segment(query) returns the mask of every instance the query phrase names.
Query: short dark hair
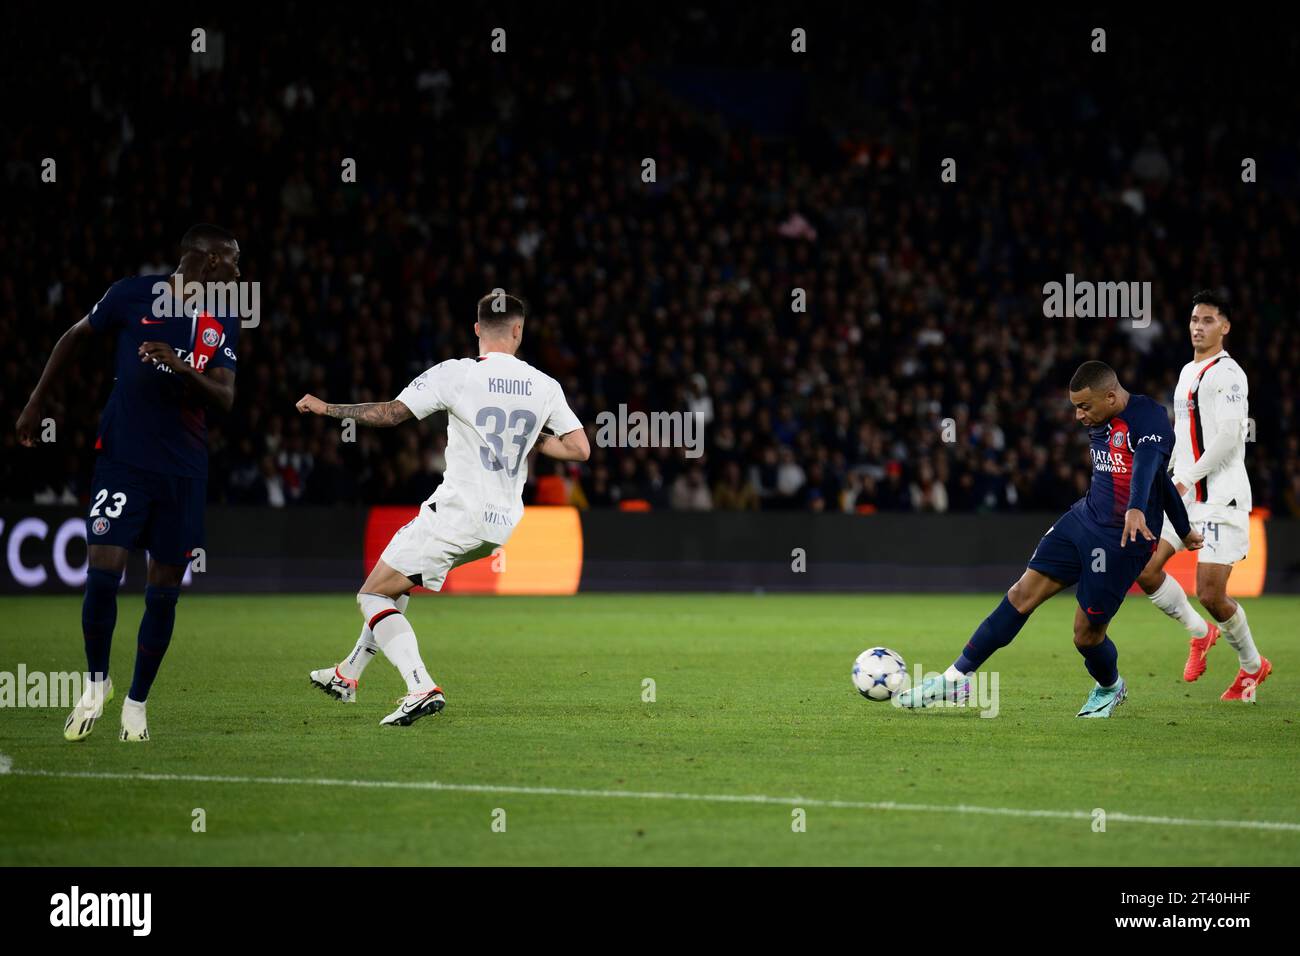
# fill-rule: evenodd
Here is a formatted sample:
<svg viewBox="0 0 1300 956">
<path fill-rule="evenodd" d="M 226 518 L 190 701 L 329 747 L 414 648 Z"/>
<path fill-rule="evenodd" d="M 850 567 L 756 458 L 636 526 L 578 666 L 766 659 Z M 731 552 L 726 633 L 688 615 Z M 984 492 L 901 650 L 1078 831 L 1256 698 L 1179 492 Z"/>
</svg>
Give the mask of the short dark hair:
<svg viewBox="0 0 1300 956">
<path fill-rule="evenodd" d="M 235 236 L 229 231 L 219 226 L 206 223 L 201 223 L 193 226 L 185 233 L 180 242 L 180 252 L 182 256 L 192 252 L 207 252 L 214 245 L 225 243 L 232 243 L 236 241 Z"/>
<path fill-rule="evenodd" d="M 1195 294 L 1192 298 L 1192 306 L 1205 304 L 1217 309 L 1223 319 L 1231 320 L 1228 302 L 1226 297 L 1207 288 Z"/>
<path fill-rule="evenodd" d="M 1101 389 L 1118 383 L 1118 376 L 1110 366 L 1103 362 L 1095 360 L 1091 360 L 1084 363 L 1077 369 L 1069 383 L 1069 391 L 1076 392 L 1091 389 Z"/>
<path fill-rule="evenodd" d="M 507 321 L 514 318 L 526 319 L 527 309 L 524 301 L 520 298 L 506 293 L 502 290 L 495 290 L 481 297 L 477 306 L 477 322 L 490 328 L 498 328 Z"/>
</svg>

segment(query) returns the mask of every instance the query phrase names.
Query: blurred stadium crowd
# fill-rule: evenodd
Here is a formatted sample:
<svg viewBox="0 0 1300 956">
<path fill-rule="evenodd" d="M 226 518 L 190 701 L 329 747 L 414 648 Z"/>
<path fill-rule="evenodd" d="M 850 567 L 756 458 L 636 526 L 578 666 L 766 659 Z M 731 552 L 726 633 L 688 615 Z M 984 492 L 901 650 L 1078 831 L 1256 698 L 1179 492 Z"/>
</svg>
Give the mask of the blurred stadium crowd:
<svg viewBox="0 0 1300 956">
<path fill-rule="evenodd" d="M 1128 387 L 1170 403 L 1179 368 L 1191 357 L 1185 326 L 1191 294 L 1205 286 L 1226 292 L 1236 310 L 1229 348 L 1249 373 L 1256 440 L 1246 456 L 1258 505 L 1300 517 L 1300 276 L 1284 250 L 1300 247 L 1296 112 L 1251 114 L 1245 87 L 1228 75 L 1234 26 L 1215 38 L 1217 76 L 1169 65 L 1191 37 L 1160 27 L 1161 57 L 1113 29 L 1106 55 L 1088 51 L 1088 28 L 1017 22 L 955 17 L 937 26 L 920 8 L 886 15 L 865 38 L 831 26 L 809 27 L 810 54 L 790 54 L 788 18 L 756 14 L 739 25 L 706 13 L 639 14 L 649 20 L 560 22 L 524 8 L 507 19 L 508 53 L 492 54 L 487 19 L 456 29 L 412 30 L 404 10 L 341 23 L 303 42 L 291 25 L 211 27 L 206 55 L 191 54 L 184 16 L 146 38 L 105 18 L 98 46 L 24 30 L 21 55 L 60 63 L 61 89 L 31 90 L 16 76 L 3 126 L 6 229 L 0 232 L 0 339 L 4 344 L 2 499 L 85 501 L 97 415 L 111 386 L 109 356 L 90 353 L 50 407 L 59 440 L 32 452 L 16 448 L 12 426 L 54 342 L 119 276 L 174 268 L 176 239 L 195 221 L 219 222 L 240 237 L 244 279 L 261 282 L 261 325 L 243 332 L 234 412 L 210 418 L 211 500 L 276 506 L 418 502 L 441 480 L 445 432 L 425 424 L 341 440 L 337 423 L 297 417 L 292 403 L 307 390 L 335 402 L 387 400 L 429 364 L 474 353 L 473 303 L 493 286 L 524 296 L 532 308 L 521 356 L 558 378 L 584 423 L 604 410 L 693 411 L 705 418 L 705 456 L 691 461 L 680 450 L 597 448 L 581 467 L 534 459 L 528 498 L 602 507 L 935 511 L 1063 510 L 1087 488 L 1087 448 L 1064 392 L 1071 371 L 1087 357 L 1110 361 Z M 1156 307 L 1149 329 L 1121 320 L 1045 319 L 1042 286 L 1070 274 L 1096 281 L 1151 281 Z M 1250 82 L 1268 86 L 1271 59 L 1261 53 Z M 57 183 L 40 182 L 42 157 L 57 158 Z M 1256 159 L 1259 182 L 1241 182 L 1241 160 Z M 341 183 L 340 163 L 355 158 L 358 183 Z M 956 159 L 956 183 L 939 181 L 943 158 Z M 641 181 L 644 158 L 656 160 L 656 182 Z M 806 290 L 806 312 L 792 310 L 793 289 Z"/>
</svg>

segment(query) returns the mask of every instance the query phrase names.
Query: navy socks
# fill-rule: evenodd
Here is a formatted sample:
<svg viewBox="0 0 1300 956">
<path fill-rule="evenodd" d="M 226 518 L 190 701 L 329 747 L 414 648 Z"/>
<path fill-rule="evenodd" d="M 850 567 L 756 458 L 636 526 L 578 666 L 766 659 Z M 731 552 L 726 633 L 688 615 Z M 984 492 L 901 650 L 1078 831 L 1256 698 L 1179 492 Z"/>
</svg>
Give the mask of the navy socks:
<svg viewBox="0 0 1300 956">
<path fill-rule="evenodd" d="M 117 597 L 120 579 L 119 573 L 102 569 L 90 568 L 87 575 L 82 611 L 82 625 L 88 672 L 93 680 L 103 680 L 108 676 L 112 638 L 117 619 Z M 148 586 L 145 592 L 145 610 L 140 623 L 134 678 L 129 697 L 140 702 L 145 702 L 171 639 L 180 589 Z"/>
<path fill-rule="evenodd" d="M 1097 683 L 1104 688 L 1113 686 L 1119 678 L 1117 663 L 1118 654 L 1117 648 L 1107 635 L 1101 643 L 1092 647 L 1076 647 L 1084 659 L 1087 670 Z"/>
<path fill-rule="evenodd" d="M 1020 614 L 1005 596 L 997 607 L 983 622 L 974 633 L 953 666 L 963 673 L 968 674 L 977 670 L 992 654 L 1012 641 L 1029 618 L 1029 614 Z"/>
<path fill-rule="evenodd" d="M 93 680 L 103 680 L 108 674 L 112 638 L 115 627 L 117 612 L 116 600 L 120 578 L 120 573 L 91 567 L 87 573 L 82 612 L 83 636 L 87 661 L 87 671 Z"/>
<path fill-rule="evenodd" d="M 148 586 L 145 592 L 145 611 L 140 624 L 134 677 L 129 694 L 131 699 L 141 703 L 145 702 L 171 640 L 175 617 L 175 611 L 180 589 Z"/>
<path fill-rule="evenodd" d="M 1019 613 L 1005 596 L 997 607 L 979 626 L 952 667 L 967 675 L 977 670 L 999 649 L 1011 643 L 1030 616 Z M 1091 676 L 1101 687 L 1111 687 L 1119 680 L 1117 648 L 1107 635 L 1101 643 L 1091 647 L 1077 647 Z"/>
</svg>

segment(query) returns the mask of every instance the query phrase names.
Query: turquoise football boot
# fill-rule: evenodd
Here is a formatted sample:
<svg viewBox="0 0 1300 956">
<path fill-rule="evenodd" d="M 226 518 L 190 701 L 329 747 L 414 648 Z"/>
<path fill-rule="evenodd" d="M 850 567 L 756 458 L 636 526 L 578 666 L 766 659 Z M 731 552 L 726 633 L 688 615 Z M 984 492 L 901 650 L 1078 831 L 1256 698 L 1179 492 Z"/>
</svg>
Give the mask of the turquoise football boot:
<svg viewBox="0 0 1300 956">
<path fill-rule="evenodd" d="M 913 687 L 901 692 L 895 696 L 894 700 L 897 706 L 910 709 L 963 704 L 968 700 L 970 692 L 970 680 L 968 676 L 958 681 L 949 681 L 940 674 L 925 679 L 919 687 Z"/>
<path fill-rule="evenodd" d="M 1112 688 L 1103 688 L 1099 685 L 1095 686 L 1077 716 L 1087 718 L 1108 718 L 1119 705 L 1127 699 L 1127 689 L 1124 681 L 1121 677 Z"/>
</svg>

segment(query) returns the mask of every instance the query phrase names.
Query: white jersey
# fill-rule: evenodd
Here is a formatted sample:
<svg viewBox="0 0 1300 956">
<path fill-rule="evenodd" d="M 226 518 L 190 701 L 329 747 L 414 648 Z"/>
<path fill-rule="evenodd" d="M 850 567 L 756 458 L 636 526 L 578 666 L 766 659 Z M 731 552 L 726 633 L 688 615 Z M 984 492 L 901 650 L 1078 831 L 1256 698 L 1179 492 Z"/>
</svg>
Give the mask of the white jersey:
<svg viewBox="0 0 1300 956">
<path fill-rule="evenodd" d="M 1187 486 L 1185 501 L 1234 507 L 1249 512 L 1252 507 L 1251 489 L 1244 462 L 1248 406 L 1248 384 L 1244 370 L 1223 350 L 1201 361 L 1189 363 L 1182 369 L 1174 396 L 1176 441 L 1172 459 L 1174 480 Z M 1225 434 L 1233 435 L 1231 447 L 1225 458 L 1206 472 L 1205 464 L 1199 462 L 1209 448 L 1226 439 Z"/>
<path fill-rule="evenodd" d="M 483 540 L 504 544 L 523 514 L 522 492 L 527 476 L 527 457 L 545 426 L 559 436 L 583 427 L 566 402 L 558 381 L 518 359 L 503 352 L 490 352 L 477 358 L 450 359 L 429 369 L 412 381 L 397 397 L 420 420 L 444 408 L 449 414 L 445 478 L 429 499 L 440 513 L 450 509 L 468 517 Z"/>
</svg>

